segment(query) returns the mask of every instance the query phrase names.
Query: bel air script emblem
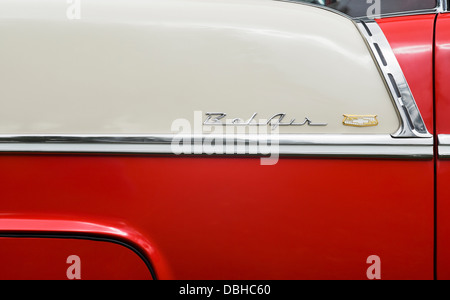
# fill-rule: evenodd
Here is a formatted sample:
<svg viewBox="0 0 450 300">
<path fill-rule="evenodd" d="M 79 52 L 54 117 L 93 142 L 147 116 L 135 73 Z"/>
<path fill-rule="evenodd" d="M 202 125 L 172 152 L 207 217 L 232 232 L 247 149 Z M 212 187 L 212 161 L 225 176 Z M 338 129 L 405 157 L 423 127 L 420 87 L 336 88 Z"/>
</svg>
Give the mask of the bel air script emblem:
<svg viewBox="0 0 450 300">
<path fill-rule="evenodd" d="M 327 126 L 327 123 L 314 123 L 308 118 L 306 116 L 303 122 L 297 122 L 294 118 L 287 122 L 283 122 L 286 116 L 286 113 L 279 113 L 274 115 L 267 120 L 262 121 L 264 122 L 256 122 L 255 119 L 258 113 L 253 113 L 253 115 L 246 121 L 240 118 L 237 118 L 223 122 L 222 119 L 226 117 L 227 113 L 204 113 L 207 117 L 203 124 L 203 125 L 218 126 L 271 126 L 272 130 L 274 130 L 280 126 L 302 126 L 306 125 L 311 126 Z"/>
</svg>

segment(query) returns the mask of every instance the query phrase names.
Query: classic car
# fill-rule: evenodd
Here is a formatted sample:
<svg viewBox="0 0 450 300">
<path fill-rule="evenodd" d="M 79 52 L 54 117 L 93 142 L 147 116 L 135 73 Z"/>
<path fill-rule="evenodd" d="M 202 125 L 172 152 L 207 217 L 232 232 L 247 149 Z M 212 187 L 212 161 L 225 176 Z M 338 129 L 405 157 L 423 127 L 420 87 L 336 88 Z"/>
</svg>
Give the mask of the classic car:
<svg viewBox="0 0 450 300">
<path fill-rule="evenodd" d="M 0 0 L 0 279 L 450 279 L 450 117 L 450 97 L 446 86 L 450 71 L 450 17 L 445 0 L 360 0 L 294 1 L 250 0 Z"/>
</svg>

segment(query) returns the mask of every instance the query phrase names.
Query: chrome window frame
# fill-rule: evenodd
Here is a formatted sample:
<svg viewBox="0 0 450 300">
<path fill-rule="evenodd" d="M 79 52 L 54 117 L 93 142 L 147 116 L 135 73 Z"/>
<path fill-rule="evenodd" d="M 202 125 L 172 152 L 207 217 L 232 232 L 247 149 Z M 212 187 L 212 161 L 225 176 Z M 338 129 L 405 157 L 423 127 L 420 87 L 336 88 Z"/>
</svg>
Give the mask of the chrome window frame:
<svg viewBox="0 0 450 300">
<path fill-rule="evenodd" d="M 415 10 L 399 12 L 389 13 L 371 16 L 371 18 L 386 18 L 393 17 L 406 16 L 415 15 L 434 14 L 447 12 L 447 0 L 437 0 L 437 5 L 435 8 L 427 9 Z M 365 19 L 368 17 L 358 17 L 354 19 Z"/>
<path fill-rule="evenodd" d="M 333 157 L 399 158 L 404 159 L 433 159 L 433 137 L 427 130 L 413 96 L 394 53 L 382 31 L 376 22 L 370 19 L 354 19 L 338 11 L 322 6 L 285 0 L 274 1 L 290 2 L 300 5 L 305 5 L 327 10 L 340 15 L 352 21 L 361 34 L 374 59 L 399 115 L 402 124 L 395 134 L 366 134 L 362 135 L 344 134 L 280 134 L 275 141 L 272 137 L 250 136 L 221 136 L 216 138 L 225 140 L 236 147 L 243 144 L 248 146 L 262 139 L 270 144 L 276 143 L 279 148 L 278 154 L 282 156 Z M 170 147 L 175 135 L 134 135 L 130 134 L 122 135 L 97 135 L 93 134 L 85 135 L 9 135 L 1 134 L 0 139 L 0 153 L 92 153 L 115 154 L 164 154 L 175 155 Z M 192 144 L 216 137 L 210 135 L 188 136 Z M 208 153 L 198 152 L 193 155 L 204 155 Z M 261 156 L 260 152 L 249 156 Z M 236 156 L 237 152 L 233 151 L 232 155 Z"/>
<path fill-rule="evenodd" d="M 437 0 L 438 4 L 437 2 L 437 7 L 435 9 L 435 13 L 442 13 L 447 11 L 448 9 L 448 0 Z"/>
<path fill-rule="evenodd" d="M 437 0 L 437 4 L 435 8 L 415 10 L 406 11 L 398 12 L 388 13 L 377 15 L 372 15 L 371 18 L 383 18 L 403 16 L 414 15 L 430 14 L 443 13 L 448 11 L 448 5 L 447 0 Z M 335 11 L 348 17 L 350 17 L 339 11 L 330 8 L 325 6 L 317 5 L 309 3 L 306 3 L 288 0 L 276 0 L 274 1 L 290 2 L 300 4 L 310 5 L 319 7 Z M 359 17 L 352 18 L 356 20 L 360 19 L 364 20 L 367 19 L 367 16 L 363 16 Z"/>
</svg>

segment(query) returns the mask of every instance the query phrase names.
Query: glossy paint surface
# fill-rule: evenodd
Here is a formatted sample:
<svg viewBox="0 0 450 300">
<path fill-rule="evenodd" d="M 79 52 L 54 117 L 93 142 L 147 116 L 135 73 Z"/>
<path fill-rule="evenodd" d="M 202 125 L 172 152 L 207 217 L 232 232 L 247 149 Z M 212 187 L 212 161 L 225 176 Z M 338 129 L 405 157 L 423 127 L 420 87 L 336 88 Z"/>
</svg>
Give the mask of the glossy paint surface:
<svg viewBox="0 0 450 300">
<path fill-rule="evenodd" d="M 450 78 L 450 14 L 441 14 L 436 18 L 435 39 L 435 66 L 434 75 L 430 64 L 433 41 L 429 34 L 432 20 L 436 16 L 428 16 L 386 19 L 379 22 L 391 44 L 404 71 L 422 114 L 429 128 L 433 125 L 431 112 L 432 94 L 433 90 L 430 84 L 434 76 L 435 80 L 435 111 L 436 123 L 435 134 L 450 134 L 450 97 L 448 91 L 448 78 Z M 450 179 L 450 160 L 439 159 L 436 164 L 436 266 L 437 279 L 444 280 L 450 279 L 450 230 L 450 190 L 448 186 Z"/>
<path fill-rule="evenodd" d="M 436 79 L 436 118 L 437 134 L 450 134 L 450 120 L 449 116 L 450 108 L 450 98 L 448 86 L 448 82 L 450 73 L 450 15 L 446 14 L 443 14 L 438 17 L 436 28 L 436 66 L 435 73 Z"/>
<path fill-rule="evenodd" d="M 2 192 L 0 230 L 28 231 L 32 227 L 36 231 L 58 230 L 73 232 L 94 231 L 108 235 L 118 235 L 139 246 L 151 260 L 159 279 L 366 279 L 367 257 L 377 254 L 381 258 L 383 279 L 431 279 L 433 271 L 433 166 L 431 161 L 300 159 L 282 158 L 276 166 L 261 166 L 258 159 L 244 158 L 120 156 L 92 156 L 2 155 L 0 159 L 0 180 Z"/>
<path fill-rule="evenodd" d="M 0 34 L 3 38 L 0 50 L 0 100 L 0 134 L 175 134 L 180 130 L 171 124 L 176 120 L 190 121 L 191 130 L 222 134 L 223 127 L 202 127 L 206 112 L 224 112 L 230 123 L 235 117 L 247 121 L 256 112 L 255 124 L 281 113 L 288 113 L 285 121 L 295 119 L 298 124 L 307 117 L 315 123 L 326 123 L 326 126 L 282 126 L 279 133 L 305 133 L 394 134 L 400 126 L 397 113 L 373 59 L 359 31 L 351 20 L 330 11 L 296 3 L 267 0 L 93 0 L 83 2 L 80 20 L 69 20 L 64 13 L 66 2 L 58 0 L 46 0 L 35 6 L 36 0 L 0 1 Z M 379 115 L 379 125 L 366 127 L 343 126 L 343 114 Z"/>
<path fill-rule="evenodd" d="M 433 233 L 434 169 L 432 160 L 391 160 L 282 158 L 275 166 L 261 166 L 258 158 L 225 157 L 76 155 L 25 155 L 1 154 L 0 159 L 0 232 L 66 233 L 92 234 L 118 238 L 138 247 L 153 264 L 158 279 L 366 279 L 367 257 L 378 254 L 382 264 L 382 279 L 433 279 Z M 434 16 L 417 16 L 379 21 L 399 60 L 429 130 L 433 128 L 432 86 L 432 33 Z M 4 240 L 12 247 L 23 248 L 16 240 Z M 46 247 L 36 247 L 37 255 L 46 256 Z M 105 248 L 100 254 L 111 255 Z"/>
<path fill-rule="evenodd" d="M 142 260 L 131 250 L 121 245 L 108 242 L 77 239 L 47 238 L 16 238 L 0 237 L 0 280 L 23 279 L 62 280 L 72 279 L 95 280 L 145 280 L 152 279 L 150 272 Z M 71 258 L 74 254 L 78 258 Z M 73 268 L 79 269 L 77 273 Z"/>
<path fill-rule="evenodd" d="M 419 15 L 412 16 L 388 18 L 377 20 L 377 22 L 383 31 L 393 50 L 403 71 L 420 111 L 429 132 L 433 133 L 433 40 L 435 15 Z"/>
<path fill-rule="evenodd" d="M 450 15 L 444 14 L 438 17 L 436 28 L 436 67 L 435 71 L 436 81 L 436 124 L 437 134 L 450 134 L 450 98 L 448 90 L 448 85 L 450 73 Z M 440 159 L 437 164 L 437 275 L 438 279 L 446 280 L 450 280 L 450 191 L 449 187 L 450 177 L 450 161 Z"/>
</svg>

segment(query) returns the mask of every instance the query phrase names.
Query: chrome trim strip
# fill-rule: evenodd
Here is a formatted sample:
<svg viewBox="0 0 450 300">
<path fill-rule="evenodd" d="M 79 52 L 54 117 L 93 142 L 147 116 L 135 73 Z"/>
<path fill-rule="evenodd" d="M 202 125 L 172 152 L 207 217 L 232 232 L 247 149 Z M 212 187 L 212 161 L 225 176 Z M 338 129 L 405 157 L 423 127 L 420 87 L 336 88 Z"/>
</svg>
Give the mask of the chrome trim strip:
<svg viewBox="0 0 450 300">
<path fill-rule="evenodd" d="M 411 138 L 415 137 L 420 138 L 428 138 L 432 136 L 428 131 L 420 113 L 406 79 L 394 53 L 389 43 L 380 27 L 374 20 L 367 19 L 365 20 L 356 20 L 356 25 L 364 38 L 371 51 L 388 88 L 399 113 L 401 121 L 401 128 L 391 136 L 397 138 Z"/>
<path fill-rule="evenodd" d="M 262 141 L 267 141 L 268 147 L 275 147 L 270 152 L 286 156 L 357 157 L 404 158 L 429 159 L 433 157 L 433 138 L 423 139 L 412 138 L 398 139 L 394 138 L 389 135 L 346 135 L 324 134 L 283 134 L 278 136 L 270 135 L 236 135 L 227 137 L 214 135 L 177 136 L 178 140 L 188 141 L 187 145 L 192 152 L 183 154 L 208 154 L 204 148 L 194 151 L 195 145 L 203 145 L 206 141 L 217 140 L 232 146 L 232 150 L 219 155 L 235 155 L 237 154 L 262 156 L 268 153 L 262 153 L 256 148 L 249 149 Z M 47 135 L 35 135 L 31 136 L 23 135 L 16 136 L 0 135 L 0 152 L 47 153 L 92 153 L 169 154 L 174 155 L 171 144 L 175 136 L 169 135 Z"/>
<path fill-rule="evenodd" d="M 381 15 L 371 16 L 373 18 L 382 18 L 395 17 L 408 16 L 417 15 L 432 14 L 443 13 L 447 12 L 448 9 L 447 0 L 437 0 L 437 5 L 435 8 L 427 9 L 416 10 L 399 12 L 382 14 Z M 364 19 L 367 17 L 361 17 L 359 18 L 355 18 L 358 19 Z"/>
<path fill-rule="evenodd" d="M 444 13 L 448 11 L 448 6 L 446 0 L 437 0 L 437 6 L 434 8 L 405 11 L 399 12 L 387 13 L 376 15 L 371 15 L 369 18 L 374 19 L 405 16 L 420 15 L 429 14 Z M 273 1 L 289 2 L 293 3 L 313 6 L 326 9 L 342 15 L 344 15 L 348 18 L 353 18 L 347 15 L 340 11 L 330 8 L 326 6 L 304 2 L 300 2 L 293 0 L 275 0 Z M 363 20 L 367 20 L 369 16 L 363 16 L 359 17 L 355 17 L 352 19 L 357 20 L 361 19 Z"/>
<path fill-rule="evenodd" d="M 439 158 L 445 159 L 449 159 L 450 157 L 450 134 L 439 134 L 438 137 L 438 154 Z"/>
<path fill-rule="evenodd" d="M 409 11 L 398 12 L 381 14 L 379 15 L 374 15 L 370 16 L 371 18 L 376 19 L 407 16 L 421 15 L 434 14 L 444 12 L 440 6 L 436 6 L 438 7 L 430 9 L 425 9 Z M 357 20 L 360 19 L 365 20 L 367 19 L 367 15 L 362 17 L 357 17 L 353 19 Z"/>
<path fill-rule="evenodd" d="M 436 12 L 438 13 L 442 13 L 447 12 L 448 8 L 447 0 L 440 0 L 436 1 L 438 2 L 438 7 L 437 5 Z"/>
</svg>

